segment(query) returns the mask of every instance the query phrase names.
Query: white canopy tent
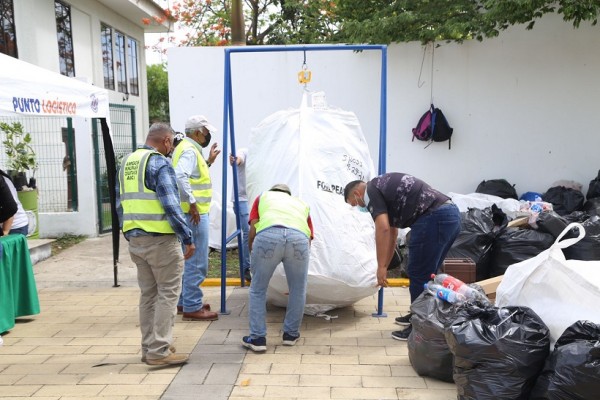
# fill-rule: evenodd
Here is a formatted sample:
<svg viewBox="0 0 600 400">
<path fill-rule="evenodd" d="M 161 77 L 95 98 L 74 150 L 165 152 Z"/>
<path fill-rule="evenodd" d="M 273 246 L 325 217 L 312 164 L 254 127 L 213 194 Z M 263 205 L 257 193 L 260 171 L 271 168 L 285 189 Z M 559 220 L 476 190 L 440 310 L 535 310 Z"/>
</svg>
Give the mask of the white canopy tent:
<svg viewBox="0 0 600 400">
<path fill-rule="evenodd" d="M 84 138 L 91 138 L 91 122 L 88 118 L 99 118 L 101 124 L 109 183 L 110 189 L 115 187 L 116 170 L 114 153 L 109 128 L 110 124 L 108 91 L 77 79 L 68 77 L 0 53 L 0 116 L 10 116 L 25 115 L 31 117 L 72 117 L 77 137 Z M 115 275 L 115 287 L 117 284 L 117 263 L 119 240 L 119 230 L 115 207 L 114 190 L 109 190 L 111 199 L 111 206 L 113 218 L 113 256 Z M 85 204 L 86 209 L 80 208 L 78 212 L 68 213 L 74 215 L 60 215 L 61 218 L 73 218 L 73 223 L 77 224 L 83 214 L 88 218 L 93 218 L 89 210 L 93 210 L 94 205 Z"/>
<path fill-rule="evenodd" d="M 0 115 L 24 114 L 34 116 L 58 116 L 96 118 L 109 118 L 109 99 L 107 90 L 92 85 L 78 80 L 61 75 L 0 53 Z"/>
</svg>

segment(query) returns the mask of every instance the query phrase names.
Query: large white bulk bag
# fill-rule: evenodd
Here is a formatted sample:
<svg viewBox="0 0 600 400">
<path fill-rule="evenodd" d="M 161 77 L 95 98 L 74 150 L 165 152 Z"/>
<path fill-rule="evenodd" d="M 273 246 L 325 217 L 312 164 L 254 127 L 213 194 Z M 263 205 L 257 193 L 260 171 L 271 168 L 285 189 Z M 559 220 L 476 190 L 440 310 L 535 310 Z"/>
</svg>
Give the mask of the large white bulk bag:
<svg viewBox="0 0 600 400">
<path fill-rule="evenodd" d="M 362 213 L 345 203 L 343 193 L 346 184 L 355 179 L 370 180 L 374 175 L 373 163 L 357 117 L 355 113 L 326 107 L 314 108 L 307 105 L 305 92 L 301 108 L 277 111 L 263 120 L 252 132 L 246 165 L 247 184 L 250 206 L 256 197 L 277 183 L 286 183 L 291 189 L 293 194 L 309 204 L 315 235 L 311 248 L 305 314 L 316 314 L 338 307 L 347 306 L 376 292 L 376 274 L 377 266 L 374 235 L 374 226 L 370 213 Z M 269 302 L 279 306 L 286 306 L 288 289 L 283 266 L 279 264 L 270 283 L 267 296 Z"/>
<path fill-rule="evenodd" d="M 213 192 L 213 196 L 210 207 L 209 216 L 209 247 L 220 251 L 222 246 L 221 228 L 222 224 L 222 203 L 220 194 Z M 233 202 L 227 202 L 227 227 L 226 234 L 228 238 L 237 230 L 236 217 L 233 208 Z M 238 243 L 237 237 L 227 243 L 226 248 L 229 249 L 237 249 Z"/>
<path fill-rule="evenodd" d="M 600 309 L 597 304 L 600 297 L 600 261 L 566 260 L 562 250 L 575 244 L 585 236 L 585 230 L 582 224 L 572 223 L 565 228 L 551 247 L 534 257 L 509 266 L 496 292 L 496 306 L 500 307 L 515 306 L 525 306 L 534 310 L 549 328 L 552 347 L 565 330 L 574 323 L 581 320 L 587 320 L 600 325 Z M 563 239 L 575 226 L 579 232 L 578 237 L 574 238 Z"/>
</svg>

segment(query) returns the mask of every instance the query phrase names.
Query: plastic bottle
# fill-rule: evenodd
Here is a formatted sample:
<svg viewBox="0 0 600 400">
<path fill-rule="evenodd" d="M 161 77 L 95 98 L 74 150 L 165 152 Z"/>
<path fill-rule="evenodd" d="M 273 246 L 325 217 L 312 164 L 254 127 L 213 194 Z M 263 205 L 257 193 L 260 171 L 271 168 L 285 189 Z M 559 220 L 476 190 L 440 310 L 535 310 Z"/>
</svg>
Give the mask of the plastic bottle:
<svg viewBox="0 0 600 400">
<path fill-rule="evenodd" d="M 542 212 L 543 210 L 543 208 L 541 204 L 537 203 L 532 203 L 530 207 L 530 212 L 534 213 L 538 213 L 538 214 Z"/>
<path fill-rule="evenodd" d="M 470 287 L 462 281 L 450 275 L 446 274 L 432 274 L 431 277 L 434 283 L 458 293 L 470 300 L 487 300 L 483 295 L 476 290 Z"/>
<path fill-rule="evenodd" d="M 429 283 L 424 284 L 424 288 L 441 299 L 449 303 L 454 303 L 464 301 L 467 299 L 463 295 L 440 285 L 432 282 L 427 282 Z"/>
</svg>

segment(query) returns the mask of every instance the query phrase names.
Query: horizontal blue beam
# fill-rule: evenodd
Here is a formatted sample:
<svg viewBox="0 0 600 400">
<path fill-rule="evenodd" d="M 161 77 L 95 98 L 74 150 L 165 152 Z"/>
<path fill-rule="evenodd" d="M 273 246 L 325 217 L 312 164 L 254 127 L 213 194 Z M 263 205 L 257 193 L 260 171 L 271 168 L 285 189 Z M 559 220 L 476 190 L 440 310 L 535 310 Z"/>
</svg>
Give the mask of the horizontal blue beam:
<svg viewBox="0 0 600 400">
<path fill-rule="evenodd" d="M 225 53 L 248 52 L 271 52 L 294 51 L 320 51 L 343 50 L 379 50 L 386 49 L 388 45 L 298 45 L 286 46 L 278 45 L 276 46 L 246 46 L 227 48 L 225 49 Z"/>
</svg>

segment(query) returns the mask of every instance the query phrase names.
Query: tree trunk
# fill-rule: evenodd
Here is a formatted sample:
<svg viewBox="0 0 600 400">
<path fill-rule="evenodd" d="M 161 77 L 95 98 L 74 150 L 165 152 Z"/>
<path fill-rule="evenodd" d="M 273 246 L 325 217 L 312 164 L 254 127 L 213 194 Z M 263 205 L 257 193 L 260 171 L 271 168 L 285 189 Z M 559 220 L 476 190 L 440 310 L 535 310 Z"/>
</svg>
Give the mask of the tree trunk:
<svg viewBox="0 0 600 400">
<path fill-rule="evenodd" d="M 242 46 L 246 44 L 244 22 L 242 0 L 233 0 L 231 10 L 232 14 L 231 19 L 231 23 L 232 45 L 237 46 Z"/>
</svg>

